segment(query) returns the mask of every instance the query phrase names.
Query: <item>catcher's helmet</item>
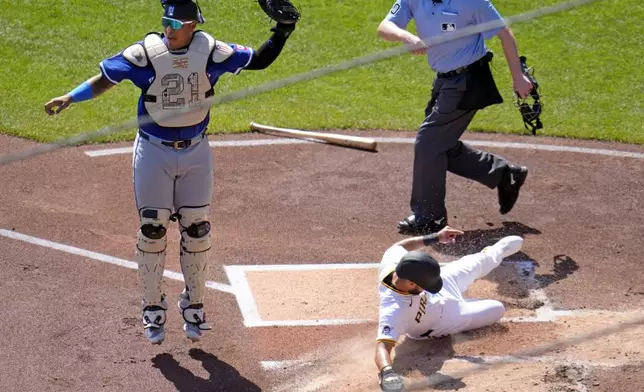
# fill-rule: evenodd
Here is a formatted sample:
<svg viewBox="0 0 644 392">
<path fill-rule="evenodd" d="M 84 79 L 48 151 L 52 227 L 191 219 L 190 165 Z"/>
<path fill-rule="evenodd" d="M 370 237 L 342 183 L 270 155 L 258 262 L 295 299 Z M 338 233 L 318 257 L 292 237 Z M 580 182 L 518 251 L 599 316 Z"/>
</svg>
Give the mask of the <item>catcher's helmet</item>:
<svg viewBox="0 0 644 392">
<path fill-rule="evenodd" d="M 164 9 L 164 16 L 177 19 L 184 19 L 195 20 L 199 23 L 205 23 L 202 13 L 197 1 L 189 0 L 160 0 L 161 4 Z"/>
</svg>

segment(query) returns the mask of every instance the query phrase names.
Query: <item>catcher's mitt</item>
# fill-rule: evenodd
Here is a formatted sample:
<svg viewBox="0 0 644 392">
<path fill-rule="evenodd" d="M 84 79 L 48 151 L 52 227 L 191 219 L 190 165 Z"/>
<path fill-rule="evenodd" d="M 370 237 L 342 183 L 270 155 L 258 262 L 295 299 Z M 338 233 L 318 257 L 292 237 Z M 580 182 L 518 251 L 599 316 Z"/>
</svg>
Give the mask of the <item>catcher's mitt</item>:
<svg viewBox="0 0 644 392">
<path fill-rule="evenodd" d="M 288 0 L 258 0 L 258 2 L 263 11 L 272 19 L 277 22 L 283 24 L 294 24 L 300 19 L 300 11 Z"/>
</svg>

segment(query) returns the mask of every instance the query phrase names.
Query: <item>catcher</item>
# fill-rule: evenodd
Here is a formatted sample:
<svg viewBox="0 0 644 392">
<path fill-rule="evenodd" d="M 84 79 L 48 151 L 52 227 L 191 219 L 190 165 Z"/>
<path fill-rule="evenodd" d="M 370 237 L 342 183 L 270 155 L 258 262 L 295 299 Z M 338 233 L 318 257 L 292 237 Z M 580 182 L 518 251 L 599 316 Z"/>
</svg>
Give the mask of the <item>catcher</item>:
<svg viewBox="0 0 644 392">
<path fill-rule="evenodd" d="M 405 239 L 394 244 L 384 253 L 379 270 L 379 322 L 376 347 L 375 360 L 379 373 L 381 391 L 389 392 L 404 392 L 403 380 L 392 367 L 391 351 L 401 336 L 405 335 L 410 339 L 421 340 L 450 335 L 491 325 L 501 319 L 505 311 L 504 305 L 500 301 L 485 299 L 481 300 L 465 299 L 462 295 L 474 281 L 485 276 L 502 263 L 502 259 L 520 251 L 524 240 L 517 236 L 507 236 L 478 253 L 468 255 L 441 267 L 438 262 L 420 249 L 435 242 L 448 243 L 455 242 L 456 237 L 464 233 L 447 226 L 437 233 Z"/>
<path fill-rule="evenodd" d="M 45 110 L 50 115 L 57 114 L 72 104 L 97 97 L 124 80 L 129 80 L 142 91 L 138 101 L 139 130 L 134 145 L 133 169 L 134 195 L 140 219 L 136 255 L 143 294 L 141 305 L 145 336 L 153 344 L 161 344 L 165 337 L 164 327 L 168 306 L 161 286 L 166 254 L 167 232 L 170 221 L 177 221 L 181 235 L 180 264 L 185 280 L 185 290 L 179 296 L 178 307 L 184 322 L 183 330 L 189 339 L 197 342 L 209 328 L 204 309 L 205 280 L 211 245 L 211 227 L 208 217 L 213 194 L 213 172 L 212 155 L 206 134 L 210 118 L 209 111 L 216 82 L 226 73 L 238 74 L 242 70 L 262 70 L 272 64 L 282 51 L 299 18 L 299 11 L 287 0 L 259 0 L 259 4 L 266 14 L 277 22 L 270 37 L 258 50 L 217 40 L 196 27 L 205 22 L 198 4 L 191 0 L 162 0 L 163 14 L 161 21 L 164 33 L 150 33 L 142 40 L 100 63 L 100 72 L 70 92 L 46 103 Z"/>
</svg>

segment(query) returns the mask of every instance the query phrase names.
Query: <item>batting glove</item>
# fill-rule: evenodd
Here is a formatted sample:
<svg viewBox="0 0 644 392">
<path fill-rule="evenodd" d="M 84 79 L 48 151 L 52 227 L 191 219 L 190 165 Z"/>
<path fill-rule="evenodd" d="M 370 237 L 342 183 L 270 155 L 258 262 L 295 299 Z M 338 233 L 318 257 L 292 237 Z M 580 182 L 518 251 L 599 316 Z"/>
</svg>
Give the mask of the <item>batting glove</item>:
<svg viewBox="0 0 644 392">
<path fill-rule="evenodd" d="M 391 366 L 385 366 L 381 371 L 379 375 L 380 381 L 380 387 L 381 391 L 386 392 L 404 392 L 404 385 L 402 377 L 396 373 Z"/>
</svg>

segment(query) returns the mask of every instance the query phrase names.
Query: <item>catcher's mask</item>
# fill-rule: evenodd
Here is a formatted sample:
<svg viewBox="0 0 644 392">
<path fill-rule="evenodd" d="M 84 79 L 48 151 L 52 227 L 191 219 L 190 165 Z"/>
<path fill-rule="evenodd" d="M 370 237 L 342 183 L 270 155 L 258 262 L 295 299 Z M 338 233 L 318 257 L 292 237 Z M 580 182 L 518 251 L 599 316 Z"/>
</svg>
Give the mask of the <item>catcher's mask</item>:
<svg viewBox="0 0 644 392">
<path fill-rule="evenodd" d="M 524 56 L 520 56 L 520 60 L 523 74 L 530 80 L 533 86 L 532 90 L 530 92 L 529 97 L 522 99 L 517 96 L 517 100 L 515 104 L 519 109 L 526 129 L 532 132 L 533 135 L 536 135 L 536 130 L 544 128 L 539 117 L 542 111 L 542 104 L 540 101 L 539 87 L 538 83 L 534 77 L 534 70 L 532 67 L 528 67 L 526 63 L 527 58 Z M 530 97 L 534 101 L 531 106 L 527 101 Z"/>
<path fill-rule="evenodd" d="M 194 20 L 201 24 L 205 23 L 206 21 L 197 2 L 192 0 L 161 0 L 161 4 L 164 9 L 163 17 L 183 20 Z"/>
</svg>

